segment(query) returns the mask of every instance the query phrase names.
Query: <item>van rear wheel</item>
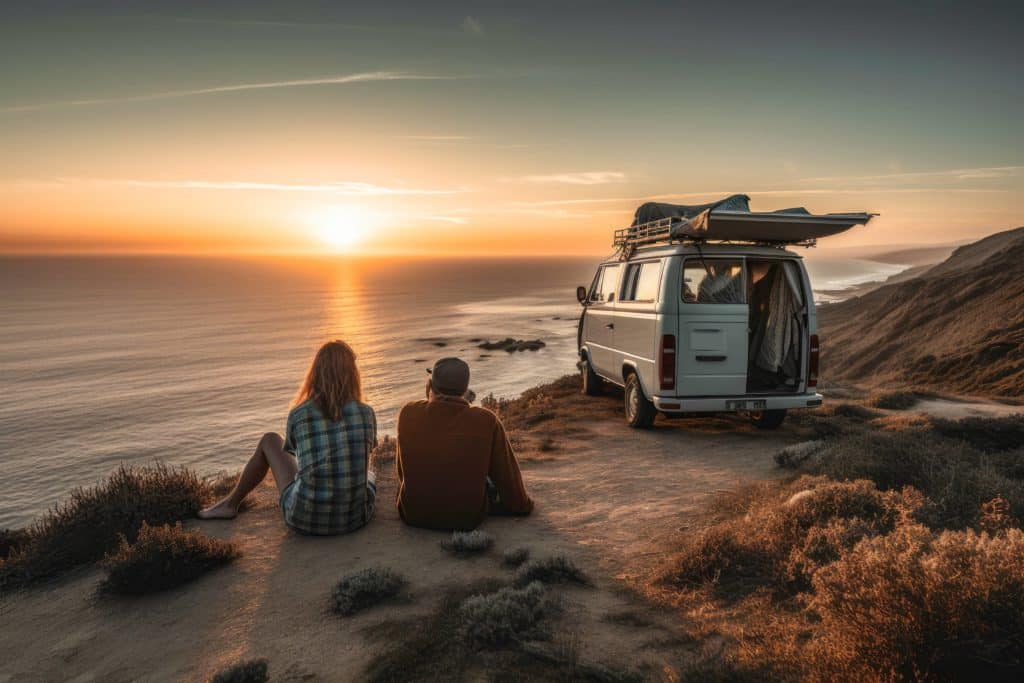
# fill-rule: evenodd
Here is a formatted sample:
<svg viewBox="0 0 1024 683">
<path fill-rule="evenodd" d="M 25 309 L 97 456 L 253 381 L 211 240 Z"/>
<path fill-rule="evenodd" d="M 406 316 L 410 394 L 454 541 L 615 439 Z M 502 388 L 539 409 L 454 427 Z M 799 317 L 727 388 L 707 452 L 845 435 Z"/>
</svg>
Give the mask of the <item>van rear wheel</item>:
<svg viewBox="0 0 1024 683">
<path fill-rule="evenodd" d="M 604 381 L 595 373 L 588 360 L 585 356 L 580 362 L 581 378 L 581 385 L 582 393 L 589 396 L 597 396 L 602 394 Z"/>
<path fill-rule="evenodd" d="M 754 412 L 750 414 L 751 420 L 758 429 L 777 429 L 783 422 L 787 413 L 787 409 L 777 409 L 773 410 L 767 410 Z"/>
<path fill-rule="evenodd" d="M 648 428 L 653 425 L 657 412 L 653 404 L 644 394 L 637 375 L 633 373 L 627 377 L 624 395 L 626 419 L 630 427 L 641 429 Z"/>
</svg>

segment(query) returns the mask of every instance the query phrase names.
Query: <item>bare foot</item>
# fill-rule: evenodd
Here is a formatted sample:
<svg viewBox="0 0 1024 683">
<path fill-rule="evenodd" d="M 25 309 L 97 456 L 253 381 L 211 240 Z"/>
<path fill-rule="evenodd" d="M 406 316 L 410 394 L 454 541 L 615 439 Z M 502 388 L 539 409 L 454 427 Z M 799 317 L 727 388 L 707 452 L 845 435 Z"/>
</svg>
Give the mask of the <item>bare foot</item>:
<svg viewBox="0 0 1024 683">
<path fill-rule="evenodd" d="M 225 499 L 212 506 L 199 511 L 196 515 L 201 519 L 232 519 L 236 517 L 237 513 L 237 508 L 229 503 L 228 499 Z"/>
</svg>

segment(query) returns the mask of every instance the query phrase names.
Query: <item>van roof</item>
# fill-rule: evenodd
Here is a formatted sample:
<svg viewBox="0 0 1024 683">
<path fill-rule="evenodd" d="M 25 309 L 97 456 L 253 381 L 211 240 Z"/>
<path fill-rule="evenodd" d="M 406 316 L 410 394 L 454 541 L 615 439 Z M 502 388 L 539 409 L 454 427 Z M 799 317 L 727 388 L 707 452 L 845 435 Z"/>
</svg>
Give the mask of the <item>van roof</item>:
<svg viewBox="0 0 1024 683">
<path fill-rule="evenodd" d="M 630 261 L 650 258 L 683 255 L 690 255 L 719 256 L 723 255 L 736 256 L 761 256 L 765 257 L 802 259 L 801 255 L 786 249 L 778 247 L 743 244 L 730 244 L 716 243 L 698 244 L 691 242 L 680 242 L 671 244 L 664 243 L 638 247 L 632 251 L 627 258 L 622 258 L 619 252 L 608 258 L 604 259 L 604 263 L 619 261 Z"/>
</svg>

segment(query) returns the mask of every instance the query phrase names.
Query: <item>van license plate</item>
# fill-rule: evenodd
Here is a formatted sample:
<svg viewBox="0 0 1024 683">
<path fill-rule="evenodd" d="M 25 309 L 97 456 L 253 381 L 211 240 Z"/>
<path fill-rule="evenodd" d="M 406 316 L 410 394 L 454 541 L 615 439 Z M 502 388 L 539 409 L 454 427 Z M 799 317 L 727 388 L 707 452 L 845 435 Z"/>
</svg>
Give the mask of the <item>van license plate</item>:
<svg viewBox="0 0 1024 683">
<path fill-rule="evenodd" d="M 738 411 L 747 410 L 753 411 L 764 410 L 766 406 L 766 400 L 726 400 L 726 406 L 727 410 L 734 410 Z"/>
</svg>

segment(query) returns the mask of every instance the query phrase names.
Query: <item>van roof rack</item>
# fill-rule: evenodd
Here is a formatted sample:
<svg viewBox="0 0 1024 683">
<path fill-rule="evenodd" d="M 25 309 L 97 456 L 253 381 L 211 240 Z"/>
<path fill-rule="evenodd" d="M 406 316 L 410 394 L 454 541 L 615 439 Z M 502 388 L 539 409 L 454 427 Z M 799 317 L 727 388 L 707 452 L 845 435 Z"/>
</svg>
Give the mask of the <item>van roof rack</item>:
<svg viewBox="0 0 1024 683">
<path fill-rule="evenodd" d="M 676 216 L 663 218 L 615 230 L 613 241 L 613 248 L 630 253 L 639 247 L 661 243 L 669 244 L 688 241 L 698 243 L 731 244 L 783 248 L 791 246 L 815 247 L 818 239 L 811 237 L 798 240 L 768 239 L 742 239 L 719 237 L 700 237 L 675 229 L 674 226 L 680 226 L 684 221 Z"/>
</svg>

